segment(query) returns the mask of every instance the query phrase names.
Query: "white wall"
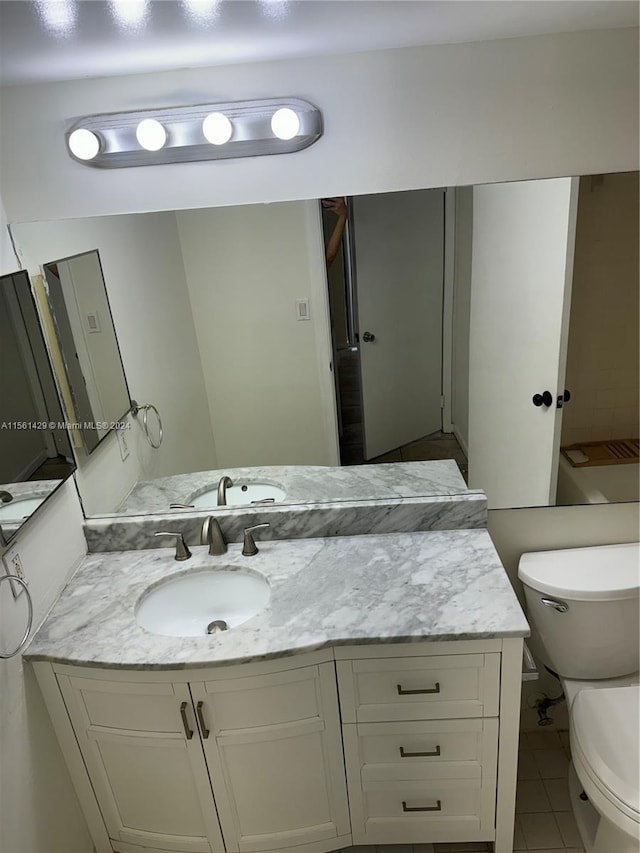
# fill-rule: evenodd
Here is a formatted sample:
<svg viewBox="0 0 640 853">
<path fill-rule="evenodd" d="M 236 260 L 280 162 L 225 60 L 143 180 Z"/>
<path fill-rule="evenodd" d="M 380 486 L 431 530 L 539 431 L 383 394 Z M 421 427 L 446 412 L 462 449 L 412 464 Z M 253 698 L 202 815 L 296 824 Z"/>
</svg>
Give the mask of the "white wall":
<svg viewBox="0 0 640 853">
<path fill-rule="evenodd" d="M 328 323 L 321 304 L 314 298 L 312 235 L 308 234 L 307 202 L 294 202 L 269 205 L 254 205 L 178 212 L 177 217 L 187 282 L 204 375 L 219 467 L 289 464 L 333 464 L 336 460 L 331 456 L 317 356 L 318 339 Z M 311 299 L 311 321 L 296 320 L 295 303 L 297 299 Z M 322 259 L 318 257 L 318 266 L 322 271 Z"/>
<path fill-rule="evenodd" d="M 51 222 L 28 223 L 14 227 L 14 236 L 24 264 L 30 274 L 38 274 L 40 264 L 98 248 L 130 393 L 140 403 L 153 402 L 161 413 L 165 438 L 159 451 L 152 450 L 142 432 L 140 419 L 128 418 L 131 427 L 126 433 L 131 452 L 127 460 L 122 462 L 115 435 L 111 434 L 91 455 L 83 458 L 77 476 L 87 515 L 110 512 L 123 499 L 138 480 L 215 467 L 215 452 L 200 358 L 186 286 L 180 243 L 174 213 L 160 213 L 141 216 L 113 216 Z M 151 413 L 149 423 L 155 430 L 155 422 Z"/>
<path fill-rule="evenodd" d="M 11 222 L 133 211 L 198 207 L 365 193 L 635 169 L 638 161 L 638 38 L 636 29 L 598 31 L 373 52 L 38 85 L 7 87 L 2 93 L 0 181 L 5 205 Z M 267 97 L 289 93 L 308 99 L 323 111 L 325 134 L 314 146 L 296 154 L 195 164 L 104 170 L 88 168 L 68 158 L 62 134 L 69 118 L 85 114 L 214 101 Z"/>
<path fill-rule="evenodd" d="M 18 657 L 0 661 L 0 849 L 5 853 L 91 853 L 93 846 L 56 738 L 32 670 Z M 39 625 L 87 550 L 82 530 L 82 515 L 75 487 L 71 479 L 48 501 L 17 535 L 14 541 L 19 543 L 34 609 L 34 626 Z M 23 595 L 15 602 L 5 581 L 0 588 L 0 646 L 3 650 L 13 648 L 21 638 L 25 622 L 25 600 Z M 7 237 L 4 209 L 0 200 L 0 275 L 15 272 L 19 266 Z"/>
<path fill-rule="evenodd" d="M 0 849 L 5 853 L 91 853 L 93 846 L 36 681 L 30 666 L 18 657 L 0 661 Z M 39 625 L 87 550 L 82 530 L 82 514 L 73 481 L 69 479 L 16 536 L 34 607 L 34 627 Z M 16 646 L 24 630 L 26 611 L 24 594 L 14 602 L 7 582 L 0 587 L 0 646 L 5 650 Z"/>
</svg>

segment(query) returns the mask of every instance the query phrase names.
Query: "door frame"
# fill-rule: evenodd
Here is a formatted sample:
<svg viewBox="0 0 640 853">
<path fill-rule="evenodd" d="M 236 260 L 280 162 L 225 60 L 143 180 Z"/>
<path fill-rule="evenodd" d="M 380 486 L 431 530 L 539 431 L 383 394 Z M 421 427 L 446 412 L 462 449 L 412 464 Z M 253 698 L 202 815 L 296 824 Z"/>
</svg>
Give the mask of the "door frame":
<svg viewBox="0 0 640 853">
<path fill-rule="evenodd" d="M 455 187 L 445 187 L 444 235 L 443 311 L 442 324 L 442 432 L 455 434 L 452 405 L 454 388 L 453 363 L 453 322 L 455 275 L 455 261 L 456 191 Z"/>
<path fill-rule="evenodd" d="M 310 282 L 311 306 L 311 316 L 316 318 L 314 322 L 316 356 L 322 408 L 327 439 L 326 448 L 330 466 L 340 466 L 339 428 L 337 410 L 336 391 L 334 375 L 336 370 L 334 359 L 329 302 L 329 295 L 323 230 L 319 201 L 314 199 L 305 202 L 305 208 Z"/>
</svg>

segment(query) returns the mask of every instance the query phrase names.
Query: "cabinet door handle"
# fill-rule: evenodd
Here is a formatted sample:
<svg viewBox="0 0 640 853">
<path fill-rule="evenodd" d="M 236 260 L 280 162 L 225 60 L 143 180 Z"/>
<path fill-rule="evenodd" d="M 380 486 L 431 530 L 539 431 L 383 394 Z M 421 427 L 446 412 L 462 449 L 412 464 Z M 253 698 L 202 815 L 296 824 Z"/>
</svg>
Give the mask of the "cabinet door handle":
<svg viewBox="0 0 640 853">
<path fill-rule="evenodd" d="M 201 732 L 203 739 L 207 739 L 209 737 L 210 731 L 206 726 L 204 719 L 203 712 L 203 701 L 198 701 L 196 707 L 197 714 Z"/>
<path fill-rule="evenodd" d="M 402 801 L 402 806 L 403 812 L 430 812 L 441 811 L 442 807 L 441 800 L 438 799 L 435 806 L 415 807 L 408 807 L 406 801 Z"/>
<path fill-rule="evenodd" d="M 433 688 L 417 689 L 403 689 L 401 685 L 397 683 L 397 691 L 399 695 L 405 695 L 428 694 L 435 694 L 440 693 L 440 685 L 438 681 Z"/>
<path fill-rule="evenodd" d="M 435 750 L 431 751 L 425 751 L 411 752 L 405 751 L 404 746 L 399 748 L 401 758 L 410 757 L 431 757 L 440 756 L 441 752 L 441 748 L 440 745 L 436 745 Z"/>
<path fill-rule="evenodd" d="M 192 739 L 194 732 L 190 729 L 188 721 L 186 712 L 187 706 L 187 701 L 181 703 L 180 708 L 180 712 L 184 729 L 185 735 L 188 740 Z"/>
</svg>

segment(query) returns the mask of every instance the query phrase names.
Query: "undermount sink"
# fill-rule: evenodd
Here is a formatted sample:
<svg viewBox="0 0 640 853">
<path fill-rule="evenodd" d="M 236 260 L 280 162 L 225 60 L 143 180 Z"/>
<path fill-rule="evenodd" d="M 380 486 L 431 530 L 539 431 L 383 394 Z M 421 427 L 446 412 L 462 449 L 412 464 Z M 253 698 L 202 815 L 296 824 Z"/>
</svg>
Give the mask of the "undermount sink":
<svg viewBox="0 0 640 853">
<path fill-rule="evenodd" d="M 184 637 L 201 636 L 236 627 L 249 619 L 265 608 L 270 598 L 270 587 L 265 578 L 258 574 L 227 570 L 216 570 L 184 574 L 161 583 L 142 597 L 136 612 L 136 619 L 140 626 L 153 633 L 169 636 Z"/>
<path fill-rule="evenodd" d="M 18 522 L 31 515 L 42 503 L 44 498 L 40 497 L 32 497 L 16 498 L 8 503 L 0 503 L 0 522 Z"/>
<path fill-rule="evenodd" d="M 254 482 L 246 484 L 229 486 L 226 490 L 226 506 L 238 506 L 249 505 L 255 502 L 267 501 L 275 503 L 283 500 L 286 496 L 285 491 L 277 486 L 265 483 Z M 189 503 L 198 508 L 217 508 L 217 486 L 190 498 Z"/>
</svg>

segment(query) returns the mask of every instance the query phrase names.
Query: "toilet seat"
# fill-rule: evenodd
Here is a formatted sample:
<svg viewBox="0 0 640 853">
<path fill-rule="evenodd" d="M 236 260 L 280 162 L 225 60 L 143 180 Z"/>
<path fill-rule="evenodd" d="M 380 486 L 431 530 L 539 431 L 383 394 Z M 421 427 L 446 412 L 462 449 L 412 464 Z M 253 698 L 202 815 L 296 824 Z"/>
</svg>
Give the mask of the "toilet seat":
<svg viewBox="0 0 640 853">
<path fill-rule="evenodd" d="M 638 760 L 640 744 L 639 728 L 640 706 L 640 685 L 623 687 L 581 690 L 576 696 L 571 711 L 571 747 L 574 766 L 585 791 L 595 807 L 615 825 L 635 839 L 640 835 L 640 769 Z"/>
</svg>

